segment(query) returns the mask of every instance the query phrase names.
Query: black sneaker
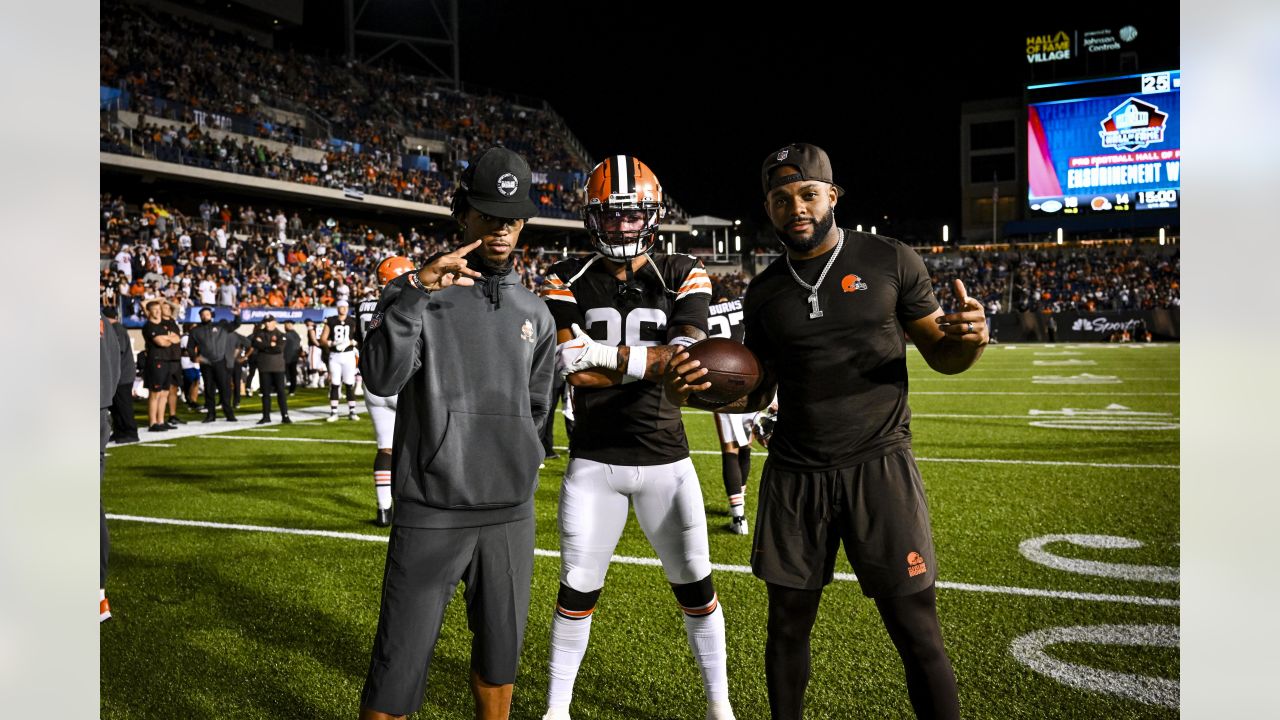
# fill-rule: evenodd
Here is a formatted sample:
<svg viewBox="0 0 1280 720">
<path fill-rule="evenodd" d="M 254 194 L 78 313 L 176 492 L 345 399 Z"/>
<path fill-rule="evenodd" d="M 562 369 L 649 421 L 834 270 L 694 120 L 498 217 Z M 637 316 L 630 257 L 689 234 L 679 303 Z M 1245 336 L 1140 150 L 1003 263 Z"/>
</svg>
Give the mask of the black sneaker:
<svg viewBox="0 0 1280 720">
<path fill-rule="evenodd" d="M 281 423 L 284 424 L 292 424 L 293 422 L 289 416 L 287 415 L 283 415 L 282 418 Z"/>
<path fill-rule="evenodd" d="M 187 424 L 187 421 L 183 420 L 175 415 L 170 417 L 166 420 L 166 424 L 175 427 L 179 425 Z"/>
<path fill-rule="evenodd" d="M 117 444 L 126 444 L 139 442 L 140 438 L 136 435 L 130 435 L 128 436 L 124 436 L 113 438 L 110 440 Z"/>
<path fill-rule="evenodd" d="M 173 429 L 167 425 L 163 424 L 152 424 L 148 429 L 149 432 L 158 432 L 167 431 Z"/>
<path fill-rule="evenodd" d="M 236 422 L 238 421 L 236 416 L 234 415 L 229 415 L 224 419 L 228 422 Z"/>
<path fill-rule="evenodd" d="M 384 509 L 378 507 L 375 521 L 375 525 L 379 527 L 389 527 L 392 523 L 392 512 L 390 508 Z"/>
<path fill-rule="evenodd" d="M 267 424 L 271 422 L 270 416 L 264 416 L 255 424 L 260 425 Z"/>
<path fill-rule="evenodd" d="M 204 423 L 210 423 L 216 421 L 216 415 L 212 413 L 208 413 L 201 422 Z"/>
</svg>

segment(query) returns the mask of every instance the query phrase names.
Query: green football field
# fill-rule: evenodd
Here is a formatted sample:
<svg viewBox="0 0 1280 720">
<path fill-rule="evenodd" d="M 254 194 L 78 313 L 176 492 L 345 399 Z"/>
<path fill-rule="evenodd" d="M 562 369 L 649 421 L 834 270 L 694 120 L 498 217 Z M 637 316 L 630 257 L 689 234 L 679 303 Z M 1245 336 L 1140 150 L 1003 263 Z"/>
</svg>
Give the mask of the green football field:
<svg viewBox="0 0 1280 720">
<path fill-rule="evenodd" d="M 1177 718 L 1179 666 L 1179 349 L 1177 345 L 1057 345 L 990 345 L 977 367 L 959 376 L 941 376 L 910 352 L 914 445 L 928 493 L 939 563 L 939 611 L 965 718 Z M 215 423 L 216 434 L 188 437 L 142 432 L 144 443 L 110 448 L 102 494 L 113 544 L 108 590 L 114 617 L 100 627 L 102 718 L 354 718 L 375 630 L 388 531 L 373 526 L 373 430 L 360 404 L 361 420 L 255 427 L 259 399 L 245 399 L 237 426 Z M 574 718 L 703 718 L 702 684 L 685 638 L 679 609 L 633 516 L 622 538 L 599 605 L 572 706 Z M 911 718 L 900 664 L 874 609 L 842 559 L 824 597 L 813 639 L 813 673 L 807 696 L 806 718 Z M 748 572 L 750 538 L 730 535 L 714 426 L 707 413 L 687 412 L 685 419 L 703 489 L 717 587 L 726 616 L 731 696 L 738 718 L 768 718 L 763 662 L 766 610 L 765 585 Z M 547 461 L 537 495 L 537 544 L 533 596 L 512 717 L 537 720 L 545 710 L 549 630 L 558 580 L 557 492 L 565 465 L 563 424 L 556 419 L 561 459 Z M 472 703 L 467 685 L 470 639 L 460 593 L 449 608 L 420 718 L 470 718 Z M 326 405 L 322 390 L 299 390 L 294 409 Z M 757 448 L 747 502 L 751 518 L 764 454 Z"/>
</svg>

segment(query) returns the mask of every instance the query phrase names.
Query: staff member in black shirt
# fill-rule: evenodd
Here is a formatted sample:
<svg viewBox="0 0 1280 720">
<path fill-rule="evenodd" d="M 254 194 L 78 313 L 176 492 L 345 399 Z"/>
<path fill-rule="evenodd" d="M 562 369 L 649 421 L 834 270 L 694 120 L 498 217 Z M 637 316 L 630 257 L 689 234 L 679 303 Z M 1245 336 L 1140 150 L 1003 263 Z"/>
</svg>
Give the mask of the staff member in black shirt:
<svg viewBox="0 0 1280 720">
<path fill-rule="evenodd" d="M 137 424 L 133 414 L 133 405 L 132 386 L 136 371 L 135 359 L 127 331 L 118 319 L 116 307 L 109 307 L 102 310 L 102 315 L 109 320 L 109 325 L 106 329 L 116 334 L 118 343 L 122 349 L 122 367 L 110 409 L 111 425 L 112 429 L 109 441 L 121 444 L 139 441 Z"/>
<path fill-rule="evenodd" d="M 226 421 L 236 421 L 232 405 L 232 380 L 227 362 L 234 357 L 238 336 L 235 331 L 240 325 L 238 308 L 233 310 L 236 316 L 234 321 L 214 321 L 212 307 L 202 307 L 199 313 L 201 323 L 191 331 L 188 350 L 192 359 L 199 365 L 205 383 L 205 423 L 212 422 L 216 419 L 215 408 L 215 396 L 220 402 Z"/>
<path fill-rule="evenodd" d="M 168 393 L 172 382 L 172 369 L 169 356 L 176 358 L 180 348 L 180 335 L 175 332 L 163 321 L 161 307 L 164 301 L 152 300 L 145 305 L 147 320 L 142 331 L 146 346 L 147 363 L 144 373 L 144 381 L 149 391 L 148 406 L 149 432 L 165 431 L 171 428 L 165 421 Z"/>
<path fill-rule="evenodd" d="M 285 320 L 284 325 L 284 334 L 285 338 L 284 353 L 285 373 L 288 385 L 288 394 L 292 396 L 296 390 L 298 365 L 301 352 L 301 339 L 296 332 L 292 320 Z"/>
<path fill-rule="evenodd" d="M 268 314 L 263 318 L 263 323 L 254 333 L 251 339 L 254 360 L 260 375 L 260 392 L 263 410 L 263 415 L 257 424 L 261 425 L 271 422 L 271 393 L 276 393 L 282 416 L 282 422 L 287 424 L 292 422 L 288 414 L 287 393 L 284 374 L 284 351 L 286 339 L 285 333 L 280 330 L 273 315 Z"/>
</svg>

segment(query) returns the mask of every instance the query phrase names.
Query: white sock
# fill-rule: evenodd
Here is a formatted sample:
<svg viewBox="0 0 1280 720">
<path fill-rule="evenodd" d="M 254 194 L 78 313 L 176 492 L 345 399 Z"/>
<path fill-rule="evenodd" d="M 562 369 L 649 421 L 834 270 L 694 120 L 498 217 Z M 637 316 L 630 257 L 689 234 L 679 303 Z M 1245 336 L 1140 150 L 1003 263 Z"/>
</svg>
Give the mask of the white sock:
<svg viewBox="0 0 1280 720">
<path fill-rule="evenodd" d="M 695 659 L 702 673 L 705 692 L 709 703 L 728 702 L 727 657 L 723 611 L 718 602 L 718 598 L 713 597 L 711 604 L 714 609 L 709 613 L 698 615 L 690 615 L 687 609 L 684 619 L 688 641 Z"/>
<path fill-rule="evenodd" d="M 734 495 L 730 495 L 728 499 L 732 516 L 736 518 L 743 517 L 745 512 L 745 500 L 743 492 Z"/>
<path fill-rule="evenodd" d="M 350 414 L 356 414 L 356 403 L 353 401 L 348 401 L 348 409 Z"/>
<path fill-rule="evenodd" d="M 392 505 L 391 482 L 391 470 L 374 470 L 374 478 L 377 501 L 377 507 L 381 509 L 389 509 Z"/>
<path fill-rule="evenodd" d="M 336 414 L 338 409 L 338 401 L 334 400 L 330 400 L 330 408 L 331 414 Z"/>
<path fill-rule="evenodd" d="M 562 614 L 562 610 L 558 606 L 552 622 L 549 665 L 550 681 L 548 695 L 548 706 L 568 708 L 571 703 L 573 686 L 588 644 L 592 619 L 590 612 L 583 617 L 571 619 Z"/>
</svg>

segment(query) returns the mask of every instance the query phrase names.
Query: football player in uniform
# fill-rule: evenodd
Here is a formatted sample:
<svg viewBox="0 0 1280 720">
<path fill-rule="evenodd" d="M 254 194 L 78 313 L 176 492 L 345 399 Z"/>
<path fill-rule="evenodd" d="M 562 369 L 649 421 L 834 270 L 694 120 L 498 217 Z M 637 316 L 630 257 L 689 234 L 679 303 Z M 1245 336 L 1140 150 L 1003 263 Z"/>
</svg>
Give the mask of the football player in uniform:
<svg viewBox="0 0 1280 720">
<path fill-rule="evenodd" d="M 327 318 L 319 340 L 321 345 L 329 349 L 328 369 L 330 381 L 330 414 L 326 421 L 332 422 L 338 420 L 339 388 L 345 387 L 349 420 L 357 420 L 354 386 L 356 371 L 356 349 L 361 338 L 359 327 L 355 319 L 349 315 L 349 302 L 344 299 L 337 302 L 337 315 Z"/>
<path fill-rule="evenodd" d="M 550 269 L 546 299 L 557 326 L 557 366 L 574 388 L 575 424 L 570 440 L 570 459 L 561 489 L 558 517 L 562 544 L 561 580 L 551 632 L 550 683 L 546 720 L 568 719 L 573 687 L 588 642 L 593 612 L 602 590 L 609 563 L 633 504 L 640 525 L 657 553 L 683 613 L 688 641 L 702 674 L 710 719 L 734 718 L 728 697 L 724 618 L 712 582 L 703 500 L 678 408 L 666 400 L 661 383 L 667 363 L 677 350 L 706 336 L 710 283 L 702 262 L 689 255 L 648 255 L 664 212 L 662 189 L 651 169 L 633 157 L 618 154 L 595 166 L 587 181 L 584 220 L 597 252 L 588 258 L 568 258 Z"/>
<path fill-rule="evenodd" d="M 391 488 L 392 457 L 392 444 L 395 425 L 397 396 L 385 397 L 379 396 L 366 389 L 364 395 L 366 407 L 374 426 L 377 449 L 374 464 L 374 482 L 376 497 L 376 513 L 375 524 L 380 527 L 388 527 L 391 523 L 392 493 Z M 380 286 L 384 287 L 398 276 L 415 269 L 413 263 L 406 257 L 392 256 L 383 260 L 378 266 L 376 272 Z M 362 337 L 367 336 L 370 322 L 377 310 L 379 297 L 361 301 L 356 312 Z"/>
<path fill-rule="evenodd" d="M 745 501 L 746 483 L 750 476 L 751 454 L 751 441 L 758 413 L 718 413 L 714 415 L 721 448 L 722 474 L 731 514 L 729 529 L 733 534 L 748 535 L 748 525 L 745 515 Z M 739 343 L 744 342 L 742 299 L 723 299 L 709 307 L 709 336 L 729 339 Z"/>
</svg>

